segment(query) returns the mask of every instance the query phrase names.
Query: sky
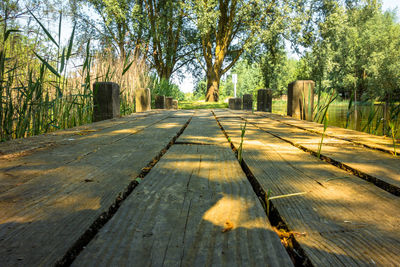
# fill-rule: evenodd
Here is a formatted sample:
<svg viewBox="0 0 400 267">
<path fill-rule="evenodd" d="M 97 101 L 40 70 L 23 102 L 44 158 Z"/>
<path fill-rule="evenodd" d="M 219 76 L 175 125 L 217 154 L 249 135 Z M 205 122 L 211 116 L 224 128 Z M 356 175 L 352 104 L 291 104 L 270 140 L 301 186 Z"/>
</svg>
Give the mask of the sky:
<svg viewBox="0 0 400 267">
<path fill-rule="evenodd" d="M 385 11 L 389 9 L 393 9 L 400 6 L 399 1 L 400 0 L 383 0 L 383 10 Z M 399 12 L 400 12 L 399 10 L 397 10 L 397 14 L 400 14 Z"/>
</svg>

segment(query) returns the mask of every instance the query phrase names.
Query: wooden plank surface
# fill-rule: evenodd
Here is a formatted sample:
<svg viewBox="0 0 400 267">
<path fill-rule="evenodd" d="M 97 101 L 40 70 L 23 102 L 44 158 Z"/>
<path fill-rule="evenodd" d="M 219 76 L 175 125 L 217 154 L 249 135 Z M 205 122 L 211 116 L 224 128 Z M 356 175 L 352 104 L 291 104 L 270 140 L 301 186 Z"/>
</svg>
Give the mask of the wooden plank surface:
<svg viewBox="0 0 400 267">
<path fill-rule="evenodd" d="M 166 117 L 171 116 L 172 113 L 162 113 L 158 111 L 150 111 L 152 112 L 136 113 L 120 118 L 101 121 L 71 128 L 34 136 L 28 138 L 14 139 L 0 144 L 0 159 L 5 159 L 16 158 L 28 154 L 33 151 L 51 146 L 58 142 L 61 142 L 69 139 L 73 139 L 79 141 L 79 137 L 84 136 L 99 131 L 106 130 L 111 127 L 113 128 L 120 124 L 131 123 L 135 121 L 141 120 L 147 117 L 152 117 L 156 120 L 159 117 Z"/>
<path fill-rule="evenodd" d="M 217 140 L 225 140 L 210 111 L 198 111 L 186 130 L 150 172 L 143 181 L 127 199 L 111 220 L 103 227 L 99 233 L 74 261 L 73 266 L 124 266 L 134 264 L 138 266 L 270 266 L 292 266 L 290 259 L 270 225 L 260 204 L 227 142 L 211 145 Z M 202 145 L 192 145 L 201 141 Z"/>
<path fill-rule="evenodd" d="M 346 140 L 328 136 L 324 138 L 321 154 L 352 169 L 371 176 L 373 180 L 377 180 L 377 184 L 383 188 L 397 195 L 400 195 L 400 158 L 377 150 L 367 148 Z M 262 116 L 259 116 L 244 112 L 237 112 L 225 111 L 229 113 L 224 114 L 230 116 L 235 114 L 244 118 L 249 122 L 252 123 L 263 130 L 273 134 L 307 150 L 317 153 L 321 138 L 319 134 L 304 130 L 279 121 Z M 306 125 L 308 122 L 300 121 Z"/>
<path fill-rule="evenodd" d="M 319 160 L 286 142 L 269 134 L 249 123 L 245 135 L 243 158 L 265 191 L 271 190 L 273 196 L 305 192 L 301 195 L 271 200 L 283 220 L 291 230 L 306 234 L 295 238 L 315 266 L 347 266 L 364 265 L 397 266 L 400 261 L 400 236 L 399 232 L 400 220 L 400 203 L 398 197 L 378 188 L 372 184 Z M 240 124 L 244 124 L 239 116 L 226 111 L 215 111 L 216 115 L 237 148 L 240 141 Z M 268 127 L 274 127 L 280 130 L 280 125 L 275 125 L 271 123 Z"/>
<path fill-rule="evenodd" d="M 20 185 L 36 177 L 41 175 L 42 171 L 54 169 L 63 164 L 67 164 L 79 160 L 105 145 L 110 144 L 124 138 L 137 133 L 150 126 L 170 117 L 173 113 L 168 112 L 163 114 L 154 113 L 150 114 L 135 116 L 129 116 L 119 119 L 115 119 L 103 121 L 70 129 L 55 132 L 23 139 L 18 139 L 3 143 L 0 143 L 0 150 L 2 154 L 0 157 L 0 193 Z M 44 154 L 47 159 L 38 164 L 38 162 Z"/>
<path fill-rule="evenodd" d="M 368 147 L 393 153 L 393 141 L 390 137 L 378 136 L 362 132 L 344 128 L 333 126 L 328 126 L 325 135 L 345 140 Z M 255 112 L 255 114 L 276 120 L 314 133 L 322 134 L 324 130 L 324 126 L 322 124 L 308 121 L 300 120 L 295 119 L 288 116 L 282 116 L 282 115 L 264 112 Z M 398 148 L 400 145 L 400 143 L 397 139 L 396 144 Z"/>
<path fill-rule="evenodd" d="M 150 116 L 133 117 L 107 121 L 92 125 L 85 126 L 88 131 L 70 130 L 54 135 L 53 144 L 32 150 L 22 140 L 22 147 L 28 147 L 29 153 L 19 153 L 17 148 L 12 150 L 17 152 L 3 155 L 0 161 L 1 178 L 0 203 L 0 261 L 2 266 L 25 266 L 52 265 L 64 256 L 67 251 L 89 227 L 98 216 L 109 208 L 130 183 L 141 171 L 168 143 L 182 128 L 194 112 L 179 112 L 155 113 Z"/>
<path fill-rule="evenodd" d="M 196 114 L 193 118 L 190 124 L 190 127 L 187 127 L 183 133 L 176 142 L 181 143 L 204 144 L 226 147 L 229 146 L 225 137 L 222 133 L 217 124 L 213 115 L 210 110 L 197 110 Z"/>
</svg>

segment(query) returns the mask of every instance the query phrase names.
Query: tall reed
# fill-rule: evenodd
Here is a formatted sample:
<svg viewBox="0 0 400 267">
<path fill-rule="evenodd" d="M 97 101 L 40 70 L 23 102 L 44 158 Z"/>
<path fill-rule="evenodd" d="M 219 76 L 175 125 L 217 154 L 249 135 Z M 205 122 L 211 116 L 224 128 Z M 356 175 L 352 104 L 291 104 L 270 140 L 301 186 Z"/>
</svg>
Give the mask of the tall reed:
<svg viewBox="0 0 400 267">
<path fill-rule="evenodd" d="M 89 42 L 87 43 L 85 54 L 79 57 L 73 53 L 74 49 L 75 26 L 73 29 L 67 45 L 63 47 L 60 45 L 61 27 L 61 15 L 59 22 L 58 43 L 37 17 L 31 13 L 42 34 L 35 38 L 45 37 L 48 41 L 46 46 L 42 45 L 31 47 L 29 43 L 40 43 L 40 39 L 32 40 L 25 36 L 16 28 L 7 29 L 7 23 L 3 23 L 3 29 L 1 37 L 0 60 L 0 141 L 29 136 L 88 123 L 92 121 L 93 98 L 91 85 L 96 81 L 113 81 L 121 85 L 121 115 L 132 113 L 135 88 L 145 88 L 149 85 L 148 70 L 144 60 L 129 55 L 123 60 L 111 56 L 103 57 L 91 51 Z M 73 68 L 70 63 L 74 55 L 76 60 L 82 59 L 83 63 L 79 68 Z M 48 51 L 46 56 L 39 50 Z"/>
</svg>

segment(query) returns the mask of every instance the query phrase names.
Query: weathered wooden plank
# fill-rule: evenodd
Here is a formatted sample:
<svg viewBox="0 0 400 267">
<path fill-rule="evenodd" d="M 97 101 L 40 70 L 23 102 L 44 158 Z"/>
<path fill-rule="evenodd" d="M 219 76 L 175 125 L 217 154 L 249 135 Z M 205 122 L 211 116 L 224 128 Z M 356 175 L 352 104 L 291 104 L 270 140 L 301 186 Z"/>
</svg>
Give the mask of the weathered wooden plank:
<svg viewBox="0 0 400 267">
<path fill-rule="evenodd" d="M 101 130 L 82 136 L 78 136 L 69 144 L 59 143 L 55 146 L 35 151 L 30 154 L 7 161 L 3 159 L 0 164 L 15 164 L 8 172 L 12 172 L 15 179 L 25 181 L 20 184 L 16 184 L 0 193 L 0 261 L 3 266 L 24 266 L 51 265 L 61 258 L 74 243 L 88 228 L 99 215 L 110 208 L 118 196 L 140 172 L 142 168 L 156 156 L 178 132 L 194 112 L 177 112 L 172 115 L 153 115 L 157 117 L 132 121 L 128 119 L 123 123 L 117 122 L 115 126 L 109 125 Z M 5 165 L 1 165 L 2 173 Z"/>
<path fill-rule="evenodd" d="M 139 266 L 211 266 L 288 266 L 292 265 L 289 257 L 266 219 L 265 214 L 252 189 L 230 149 L 209 145 L 174 145 L 170 149 L 150 172 L 143 181 L 127 199 L 118 211 L 73 263 L 73 266 L 105 266 L 116 265 L 123 266 L 132 263 Z M 233 229 L 227 229 L 230 224 Z"/>
<path fill-rule="evenodd" d="M 325 135 L 345 140 L 368 147 L 393 153 L 393 140 L 390 138 L 382 136 L 378 136 L 366 133 L 334 126 L 328 126 L 327 130 L 325 131 Z M 324 131 L 324 125 L 317 123 L 308 121 L 300 120 L 276 114 L 261 112 L 254 113 L 255 114 L 276 120 L 314 133 L 322 134 Z M 399 147 L 400 143 L 397 141 L 395 146 Z"/>
<path fill-rule="evenodd" d="M 303 192 L 307 192 L 302 195 L 270 200 L 279 212 L 284 222 L 294 231 L 307 234 L 296 238 L 308 257 L 315 266 L 334 266 L 367 265 L 396 266 L 400 260 L 400 235 L 398 230 L 400 223 L 400 204 L 397 197 L 377 188 L 372 184 L 351 175 L 329 164 L 322 162 L 284 141 L 269 134 L 250 124 L 247 127 L 244 144 L 243 157 L 252 172 L 265 190 L 271 189 L 273 196 Z M 215 111 L 222 125 L 237 148 L 240 141 L 240 129 L 241 119 L 220 111 Z"/>
<path fill-rule="evenodd" d="M 69 164 L 74 161 L 81 159 L 103 146 L 135 134 L 152 125 L 161 122 L 175 113 L 166 112 L 165 114 L 152 114 L 152 116 L 130 116 L 122 118 L 118 120 L 108 120 L 74 128 L 34 137 L 16 140 L 0 144 L 0 149 L 5 153 L 0 159 L 0 192 L 6 191 L 13 187 L 18 186 L 36 177 L 41 175 L 43 171 L 52 170 L 63 164 Z"/>
<path fill-rule="evenodd" d="M 164 117 L 171 116 L 171 114 L 158 111 L 150 111 L 152 112 L 136 113 L 117 119 L 111 119 L 75 127 L 63 130 L 61 130 L 31 137 L 11 140 L 0 144 L 0 159 L 16 158 L 27 154 L 31 151 L 52 146 L 54 143 L 62 141 L 69 138 L 79 139 L 80 136 L 85 136 L 98 131 L 105 130 L 111 127 L 115 127 L 120 124 L 131 123 L 135 121 L 154 116 L 159 117 Z"/>
<path fill-rule="evenodd" d="M 389 154 L 374 150 L 369 149 L 355 145 L 347 141 L 330 137 L 325 137 L 322 145 L 321 154 L 348 166 L 353 169 L 358 170 L 397 188 L 400 190 L 400 159 Z M 262 124 L 258 124 L 257 119 L 250 119 L 251 122 L 256 122 L 256 125 L 262 129 L 275 134 L 283 138 L 312 151 L 317 152 L 321 139 L 319 135 L 296 128 L 268 119 L 264 119 Z"/>
<path fill-rule="evenodd" d="M 398 195 L 400 191 L 400 158 L 391 155 L 377 150 L 366 148 L 345 140 L 332 137 L 325 137 L 321 150 L 321 154 L 352 169 L 373 177 L 382 188 Z M 269 118 L 256 116 L 250 114 L 236 112 L 229 114 L 236 116 L 242 116 L 249 122 L 266 131 L 305 149 L 317 153 L 321 138 L 319 134 L 313 133 Z M 225 110 L 224 116 L 226 116 Z"/>
<path fill-rule="evenodd" d="M 190 124 L 190 127 L 187 127 L 177 142 L 180 143 L 187 143 L 215 145 L 226 147 L 228 147 L 228 143 L 225 137 L 219 128 L 211 111 L 212 110 L 196 110 L 196 116 L 194 116 Z"/>
</svg>

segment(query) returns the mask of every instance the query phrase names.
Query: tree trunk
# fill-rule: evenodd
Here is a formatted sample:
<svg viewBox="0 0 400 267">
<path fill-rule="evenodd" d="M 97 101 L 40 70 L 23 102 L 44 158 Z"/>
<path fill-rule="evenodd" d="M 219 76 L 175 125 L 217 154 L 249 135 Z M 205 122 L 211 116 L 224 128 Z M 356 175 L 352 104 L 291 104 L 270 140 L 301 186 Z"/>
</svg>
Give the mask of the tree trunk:
<svg viewBox="0 0 400 267">
<path fill-rule="evenodd" d="M 206 102 L 218 102 L 219 100 L 219 92 L 220 76 L 216 73 L 219 71 L 213 69 L 209 70 L 208 69 L 207 78 L 207 85 Z"/>
<path fill-rule="evenodd" d="M 159 68 L 157 72 L 158 72 L 158 74 L 161 79 L 169 81 L 172 74 L 172 70 L 170 68 L 166 67 L 162 67 L 160 68 Z"/>
</svg>

